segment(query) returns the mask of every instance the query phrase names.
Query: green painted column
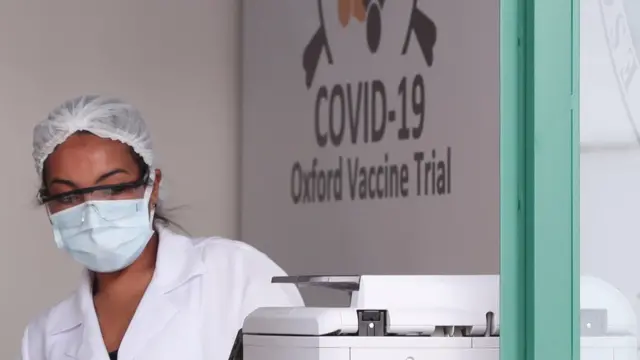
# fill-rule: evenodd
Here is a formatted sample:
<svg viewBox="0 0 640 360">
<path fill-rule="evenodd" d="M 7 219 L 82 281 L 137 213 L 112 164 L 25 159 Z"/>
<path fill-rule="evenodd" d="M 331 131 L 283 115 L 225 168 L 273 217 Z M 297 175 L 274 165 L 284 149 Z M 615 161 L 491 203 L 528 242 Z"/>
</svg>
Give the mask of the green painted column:
<svg viewBox="0 0 640 360">
<path fill-rule="evenodd" d="M 521 359 L 536 360 L 579 360 L 579 191 L 578 70 L 579 17 L 578 0 L 503 0 L 501 23 L 501 115 L 502 127 L 501 150 L 501 293 L 501 358 L 505 360 Z"/>
<path fill-rule="evenodd" d="M 523 185 L 525 162 L 523 102 L 524 96 L 524 62 L 522 40 L 524 26 L 523 11 L 523 0 L 501 0 L 500 44 L 501 94 L 500 104 L 501 122 L 500 146 L 501 166 L 500 186 L 501 190 L 500 208 L 501 214 L 500 246 L 501 306 L 500 355 L 502 360 L 516 360 L 525 359 L 526 354 L 525 297 L 525 284 L 524 213 L 523 209 L 524 193 Z"/>
</svg>

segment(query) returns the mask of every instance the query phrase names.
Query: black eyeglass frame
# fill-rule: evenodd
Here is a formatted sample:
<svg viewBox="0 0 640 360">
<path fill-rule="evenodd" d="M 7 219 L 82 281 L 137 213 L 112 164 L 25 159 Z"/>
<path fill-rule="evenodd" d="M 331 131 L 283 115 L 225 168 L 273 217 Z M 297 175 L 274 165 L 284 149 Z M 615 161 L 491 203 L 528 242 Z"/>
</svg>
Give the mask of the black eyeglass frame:
<svg viewBox="0 0 640 360">
<path fill-rule="evenodd" d="M 121 192 L 123 191 L 137 188 L 147 184 L 149 180 L 149 173 L 145 173 L 142 177 L 135 181 L 123 183 L 106 185 L 102 185 L 73 190 L 55 195 L 48 195 L 46 189 L 41 189 L 38 193 L 38 201 L 42 204 L 44 204 L 61 199 L 65 197 L 72 196 L 83 195 L 103 190 L 113 190 L 117 192 Z"/>
</svg>

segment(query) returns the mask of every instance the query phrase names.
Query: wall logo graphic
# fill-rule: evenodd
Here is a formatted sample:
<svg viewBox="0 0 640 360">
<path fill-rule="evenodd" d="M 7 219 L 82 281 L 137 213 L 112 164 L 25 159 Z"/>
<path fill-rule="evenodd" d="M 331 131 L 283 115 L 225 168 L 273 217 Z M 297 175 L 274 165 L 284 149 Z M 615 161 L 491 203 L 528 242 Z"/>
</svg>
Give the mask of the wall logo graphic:
<svg viewBox="0 0 640 360">
<path fill-rule="evenodd" d="M 310 90 L 309 106 L 312 122 L 309 127 L 313 149 L 310 157 L 294 160 L 290 172 L 290 192 L 292 204 L 306 204 L 351 201 L 380 201 L 413 197 L 437 197 L 451 194 L 452 148 L 445 145 L 431 146 L 425 130 L 429 121 L 428 90 L 423 71 L 433 65 L 437 31 L 435 22 L 418 8 L 418 0 L 317 0 L 320 26 L 304 49 L 302 57 L 306 88 Z M 330 66 L 343 55 L 346 59 L 340 66 L 334 66 L 331 71 L 315 78 L 317 68 L 323 57 Z M 408 52 L 410 44 L 417 42 L 420 51 Z"/>
<path fill-rule="evenodd" d="M 608 48 L 615 74 L 628 118 L 634 130 L 637 141 L 640 143 L 640 103 L 637 98 L 640 94 L 640 79 L 638 71 L 640 66 L 637 51 L 640 47 L 640 0 L 600 0 L 599 2 Z"/>
<path fill-rule="evenodd" d="M 333 58 L 325 27 L 325 16 L 337 16 L 342 27 L 350 26 L 353 22 L 366 25 L 366 40 L 368 47 L 372 54 L 377 52 L 381 39 L 381 35 L 384 30 L 382 26 L 382 16 L 387 0 L 324 0 L 326 1 L 338 1 L 338 14 L 324 14 L 322 0 L 318 0 L 318 11 L 320 26 L 304 49 L 303 56 L 303 66 L 305 73 L 305 80 L 307 88 L 311 87 L 320 60 L 324 51 L 328 63 L 333 65 Z M 427 66 L 432 66 L 434 59 L 434 48 L 436 41 L 437 28 L 434 22 L 423 12 L 417 6 L 418 0 L 413 0 L 412 9 L 402 49 L 402 56 L 407 53 L 413 35 L 415 35 Z"/>
</svg>

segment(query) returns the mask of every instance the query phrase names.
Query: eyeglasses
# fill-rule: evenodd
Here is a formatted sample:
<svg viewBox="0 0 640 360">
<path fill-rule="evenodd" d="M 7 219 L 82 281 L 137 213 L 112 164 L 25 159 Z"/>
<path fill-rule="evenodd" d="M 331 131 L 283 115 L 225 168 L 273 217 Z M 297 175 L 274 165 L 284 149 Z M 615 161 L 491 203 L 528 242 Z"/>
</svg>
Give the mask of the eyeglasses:
<svg viewBox="0 0 640 360">
<path fill-rule="evenodd" d="M 41 203 L 46 205 L 50 213 L 53 214 L 79 205 L 89 200 L 108 200 L 131 199 L 142 196 L 142 194 L 138 194 L 137 190 L 141 187 L 147 184 L 150 175 L 146 174 L 136 181 L 124 183 L 107 185 L 103 185 L 74 190 L 54 195 L 48 195 L 46 190 L 41 190 L 38 195 L 38 198 Z"/>
</svg>

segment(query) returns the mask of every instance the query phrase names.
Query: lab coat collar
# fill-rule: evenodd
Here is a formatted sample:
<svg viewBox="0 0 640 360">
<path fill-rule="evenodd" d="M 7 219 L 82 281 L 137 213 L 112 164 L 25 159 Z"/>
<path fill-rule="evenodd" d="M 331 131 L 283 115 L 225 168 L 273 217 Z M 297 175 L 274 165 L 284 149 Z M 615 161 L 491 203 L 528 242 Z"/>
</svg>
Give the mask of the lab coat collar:
<svg viewBox="0 0 640 360">
<path fill-rule="evenodd" d="M 121 347 L 122 352 L 132 354 L 145 345 L 145 340 L 150 338 L 163 328 L 178 310 L 166 295 L 204 273 L 205 266 L 200 253 L 196 248 L 192 239 L 175 233 L 165 227 L 157 227 L 159 238 L 159 245 L 155 271 L 152 281 L 147 290 L 135 315 L 137 326 L 133 322 Z M 51 325 L 50 334 L 54 335 L 82 328 L 83 335 L 78 337 L 78 342 L 67 351 L 68 355 L 81 359 L 87 359 L 92 358 L 90 353 L 104 346 L 93 302 L 90 273 L 86 270 L 82 282 L 73 297 L 51 315 Z"/>
</svg>

